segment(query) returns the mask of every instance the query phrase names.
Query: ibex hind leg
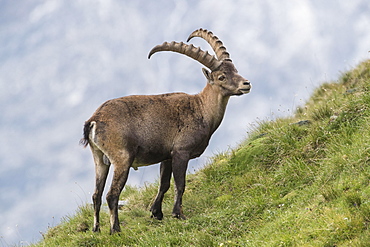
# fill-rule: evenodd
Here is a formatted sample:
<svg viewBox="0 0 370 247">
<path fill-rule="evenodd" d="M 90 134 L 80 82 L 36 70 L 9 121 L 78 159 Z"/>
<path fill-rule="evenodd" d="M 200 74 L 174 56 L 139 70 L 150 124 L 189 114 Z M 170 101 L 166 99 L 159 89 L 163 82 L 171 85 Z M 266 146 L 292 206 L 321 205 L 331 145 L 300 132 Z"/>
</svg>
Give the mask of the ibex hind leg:
<svg viewBox="0 0 370 247">
<path fill-rule="evenodd" d="M 110 166 L 105 164 L 103 158 L 104 154 L 100 150 L 93 146 L 91 148 L 93 155 L 95 166 L 96 183 L 95 187 L 95 191 L 92 197 L 94 209 L 94 221 L 93 232 L 99 232 L 100 230 L 100 221 L 99 216 L 102 200 L 102 195 L 105 185 Z"/>
<path fill-rule="evenodd" d="M 114 165 L 114 173 L 111 186 L 109 191 L 106 197 L 109 209 L 110 209 L 110 220 L 111 226 L 110 233 L 112 234 L 121 231 L 119 222 L 118 213 L 118 204 L 119 196 L 124 187 L 128 177 L 129 172 L 129 168 L 130 168 L 133 161 L 133 157 L 130 157 L 129 153 L 122 151 L 111 160 Z"/>
<path fill-rule="evenodd" d="M 164 195 L 168 190 L 170 187 L 170 182 L 172 171 L 172 169 L 171 160 L 167 160 L 160 163 L 160 186 L 155 200 L 150 210 L 152 213 L 152 218 L 158 219 L 159 220 L 163 220 L 162 203 L 164 196 Z"/>
</svg>

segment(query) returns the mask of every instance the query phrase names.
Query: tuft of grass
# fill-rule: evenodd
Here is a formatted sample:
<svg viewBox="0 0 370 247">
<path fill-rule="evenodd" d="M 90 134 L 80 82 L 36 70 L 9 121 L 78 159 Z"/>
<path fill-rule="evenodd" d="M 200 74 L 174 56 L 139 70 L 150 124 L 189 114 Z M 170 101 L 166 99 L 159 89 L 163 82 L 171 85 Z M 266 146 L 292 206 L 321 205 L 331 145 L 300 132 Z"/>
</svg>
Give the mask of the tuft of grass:
<svg viewBox="0 0 370 247">
<path fill-rule="evenodd" d="M 121 209 L 120 218 L 123 222 L 121 234 L 109 235 L 109 217 L 107 212 L 102 211 L 102 232 L 96 235 L 91 232 L 93 214 L 91 206 L 80 207 L 75 215 L 66 217 L 60 225 L 49 229 L 43 240 L 33 246 L 370 246 L 370 92 L 370 59 L 342 75 L 337 82 L 325 83 L 316 89 L 309 101 L 292 116 L 271 121 L 265 121 L 258 124 L 243 143 L 234 150 L 216 155 L 203 170 L 187 176 L 187 188 L 184 196 L 183 205 L 187 220 L 178 220 L 171 217 L 174 193 L 170 191 L 166 194 L 163 205 L 165 217 L 162 221 L 151 219 L 149 209 L 157 190 L 158 183 L 150 184 L 141 189 L 127 186 L 120 198 L 129 202 Z"/>
</svg>

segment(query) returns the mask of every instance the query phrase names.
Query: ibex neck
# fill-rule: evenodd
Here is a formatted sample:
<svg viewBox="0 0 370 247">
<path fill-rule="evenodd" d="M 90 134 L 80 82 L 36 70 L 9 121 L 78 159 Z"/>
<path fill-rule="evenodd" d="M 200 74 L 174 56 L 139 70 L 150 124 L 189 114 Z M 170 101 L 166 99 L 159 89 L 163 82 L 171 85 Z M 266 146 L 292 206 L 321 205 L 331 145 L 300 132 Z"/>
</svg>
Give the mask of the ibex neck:
<svg viewBox="0 0 370 247">
<path fill-rule="evenodd" d="M 214 86 L 207 83 L 206 87 L 204 88 L 202 92 L 198 94 L 202 102 L 203 106 L 204 116 L 207 122 L 211 123 L 210 124 L 211 129 L 212 133 L 217 129 L 221 122 L 223 118 L 226 108 L 230 96 L 223 96 L 218 86 Z"/>
</svg>

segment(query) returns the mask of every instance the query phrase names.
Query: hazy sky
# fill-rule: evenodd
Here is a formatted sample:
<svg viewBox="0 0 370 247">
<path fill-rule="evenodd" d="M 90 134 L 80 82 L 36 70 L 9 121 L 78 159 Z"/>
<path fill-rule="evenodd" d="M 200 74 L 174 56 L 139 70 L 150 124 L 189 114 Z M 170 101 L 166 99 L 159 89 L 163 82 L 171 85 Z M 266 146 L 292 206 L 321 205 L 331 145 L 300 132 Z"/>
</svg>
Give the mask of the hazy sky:
<svg viewBox="0 0 370 247">
<path fill-rule="evenodd" d="M 78 145 L 83 124 L 100 104 L 109 99 L 132 94 L 154 94 L 181 91 L 193 94 L 201 91 L 206 82 L 201 70 L 202 65 L 184 56 L 172 53 L 155 54 L 149 61 L 146 57 L 151 48 L 166 41 L 185 41 L 190 33 L 200 27 L 210 29 L 224 42 L 240 74 L 252 82 L 253 88 L 251 94 L 231 98 L 222 124 L 213 137 L 210 145 L 202 157 L 190 163 L 189 172 L 203 166 L 212 155 L 236 146 L 243 140 L 258 122 L 291 114 L 297 106 L 302 105 L 315 87 L 326 81 L 335 79 L 344 71 L 369 58 L 370 42 L 370 3 L 366 0 L 338 1 L 304 1 L 243 0 L 217 1 L 212 0 L 190 1 L 130 1 L 44 0 L 14 1 L 2 0 L 0 14 L 0 136 L 0 222 L 0 246 L 11 244 L 23 245 L 41 238 L 39 232 L 58 224 L 63 216 L 73 214 L 78 205 L 91 202 L 91 193 L 94 188 L 94 170 L 90 151 Z M 152 182 L 159 176 L 158 165 L 130 172 L 129 185 L 141 185 L 145 182 Z M 211 49 L 204 40 L 195 38 L 190 41 L 205 50 Z"/>
</svg>

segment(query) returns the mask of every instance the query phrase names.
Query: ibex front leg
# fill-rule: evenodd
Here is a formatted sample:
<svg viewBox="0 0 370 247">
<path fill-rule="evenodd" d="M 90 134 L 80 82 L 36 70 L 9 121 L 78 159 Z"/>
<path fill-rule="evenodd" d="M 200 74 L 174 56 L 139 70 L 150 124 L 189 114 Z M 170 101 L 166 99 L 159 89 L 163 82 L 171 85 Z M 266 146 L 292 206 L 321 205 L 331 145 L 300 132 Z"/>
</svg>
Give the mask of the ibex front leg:
<svg viewBox="0 0 370 247">
<path fill-rule="evenodd" d="M 114 173 L 111 187 L 106 197 L 109 209 L 110 209 L 110 221 L 111 225 L 110 232 L 112 234 L 116 232 L 121 232 L 120 227 L 118 215 L 118 204 L 119 196 L 127 180 L 129 171 L 132 161 L 128 155 L 121 155 L 121 156 L 111 161 L 114 165 Z"/>
<path fill-rule="evenodd" d="M 163 218 L 162 207 L 162 203 L 164 196 L 164 195 L 168 190 L 170 187 L 170 182 L 172 171 L 172 164 L 171 160 L 167 160 L 160 163 L 160 185 L 158 193 L 154 202 L 150 210 L 152 213 L 152 217 L 162 221 Z"/>
<path fill-rule="evenodd" d="M 185 184 L 187 165 L 188 167 L 189 156 L 187 152 L 177 152 L 173 154 L 172 163 L 172 167 L 174 179 L 176 187 L 176 191 L 174 208 L 173 209 L 172 216 L 181 219 L 186 219 L 182 211 L 182 197 L 185 190 Z"/>
</svg>

